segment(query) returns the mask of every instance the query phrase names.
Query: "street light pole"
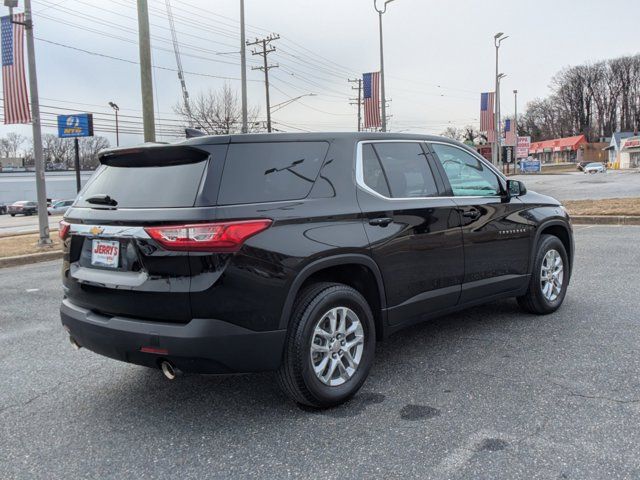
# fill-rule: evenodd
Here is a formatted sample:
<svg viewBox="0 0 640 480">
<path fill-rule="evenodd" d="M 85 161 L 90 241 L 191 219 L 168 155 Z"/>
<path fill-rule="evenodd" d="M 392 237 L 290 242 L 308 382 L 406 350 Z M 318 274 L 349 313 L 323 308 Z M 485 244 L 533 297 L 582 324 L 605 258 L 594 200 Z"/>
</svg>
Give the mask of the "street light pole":
<svg viewBox="0 0 640 480">
<path fill-rule="evenodd" d="M 379 32 L 380 54 L 380 71 L 381 93 L 381 100 L 382 132 L 386 132 L 387 130 L 386 104 L 385 83 L 384 60 L 383 43 L 383 39 L 382 16 L 386 11 L 388 4 L 395 0 L 386 0 L 383 5 L 383 9 L 378 9 L 376 0 L 374 0 L 374 7 L 379 16 Z"/>
<path fill-rule="evenodd" d="M 119 109 L 118 105 L 113 102 L 108 102 L 109 106 L 114 110 L 115 114 L 115 120 L 116 140 L 116 145 L 119 146 L 119 132 L 118 115 Z"/>
<path fill-rule="evenodd" d="M 499 122 L 500 104 L 499 81 L 499 50 L 501 42 L 509 36 L 504 36 L 504 32 L 499 32 L 494 36 L 495 54 L 495 89 L 494 128 L 496 137 L 495 140 L 492 158 L 495 165 L 498 166 L 500 161 L 500 139 Z"/>
<path fill-rule="evenodd" d="M 501 73 L 497 75 L 496 98 L 496 129 L 497 155 L 497 162 L 496 166 L 499 166 L 501 161 L 502 137 L 503 133 L 501 127 L 501 107 L 499 99 L 500 97 L 500 82 L 507 74 Z"/>
<path fill-rule="evenodd" d="M 518 89 L 513 89 L 514 97 L 514 130 L 515 144 L 513 150 L 513 155 L 512 160 L 514 164 L 514 173 L 516 167 L 517 159 L 518 137 L 518 120 L 517 113 L 518 115 L 517 104 L 517 99 Z M 508 169 L 507 172 L 508 174 Z"/>
</svg>

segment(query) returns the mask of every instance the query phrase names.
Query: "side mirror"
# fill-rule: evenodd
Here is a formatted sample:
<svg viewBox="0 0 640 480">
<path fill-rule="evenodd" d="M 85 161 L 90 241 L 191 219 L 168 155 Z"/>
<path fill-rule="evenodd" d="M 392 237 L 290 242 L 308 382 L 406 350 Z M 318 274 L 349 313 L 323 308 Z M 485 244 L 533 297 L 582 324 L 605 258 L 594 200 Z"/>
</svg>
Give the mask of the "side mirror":
<svg viewBox="0 0 640 480">
<path fill-rule="evenodd" d="M 524 195 L 528 192 L 523 182 L 515 180 L 507 180 L 507 191 L 510 196 L 519 196 Z"/>
</svg>

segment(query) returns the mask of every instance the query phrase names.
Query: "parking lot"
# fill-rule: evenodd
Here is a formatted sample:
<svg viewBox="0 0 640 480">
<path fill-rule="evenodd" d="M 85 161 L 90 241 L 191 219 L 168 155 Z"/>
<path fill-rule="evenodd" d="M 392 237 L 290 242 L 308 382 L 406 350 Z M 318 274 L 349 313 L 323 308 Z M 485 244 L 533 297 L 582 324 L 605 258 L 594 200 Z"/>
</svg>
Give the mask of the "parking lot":
<svg viewBox="0 0 640 480">
<path fill-rule="evenodd" d="M 576 266 L 564 307 L 544 318 L 521 313 L 514 301 L 501 301 L 406 330 L 378 345 L 372 374 L 357 397 L 341 407 L 322 412 L 303 409 L 288 401 L 276 386 L 273 373 L 230 377 L 188 376 L 169 383 L 156 371 L 105 359 L 85 350 L 73 351 L 60 324 L 57 311 L 61 295 L 58 262 L 0 270 L 0 344 L 3 375 L 0 379 L 0 478 L 112 478 L 297 477 L 320 478 L 640 478 L 640 292 L 640 227 L 576 226 Z"/>
</svg>

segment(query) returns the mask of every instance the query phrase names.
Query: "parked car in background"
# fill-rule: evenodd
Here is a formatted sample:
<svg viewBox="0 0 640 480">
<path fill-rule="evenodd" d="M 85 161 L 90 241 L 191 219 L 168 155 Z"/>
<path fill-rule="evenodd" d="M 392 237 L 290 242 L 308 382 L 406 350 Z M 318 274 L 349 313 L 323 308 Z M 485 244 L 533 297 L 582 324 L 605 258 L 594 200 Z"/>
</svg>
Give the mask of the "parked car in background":
<svg viewBox="0 0 640 480">
<path fill-rule="evenodd" d="M 557 200 L 527 190 L 521 182 L 507 179 L 472 148 L 442 137 L 375 133 L 313 133 L 197 137 L 181 144 L 107 150 L 100 153 L 101 168 L 60 222 L 59 236 L 64 240 L 62 322 L 73 344 L 116 359 L 162 370 L 170 380 L 180 371 L 198 373 L 242 373 L 277 369 L 280 386 L 297 402 L 315 407 L 333 407 L 358 392 L 373 365 L 376 341 L 420 321 L 500 298 L 516 297 L 524 311 L 547 315 L 561 306 L 571 275 L 574 248 L 570 218 Z"/>
<path fill-rule="evenodd" d="M 54 200 L 51 206 L 47 207 L 48 215 L 61 215 L 65 214 L 68 209 L 70 208 L 74 201 L 75 200 Z"/>
<path fill-rule="evenodd" d="M 8 208 L 4 203 L 0 203 L 0 215 L 6 214 L 8 210 Z"/>
<path fill-rule="evenodd" d="M 585 166 L 589 164 L 591 162 L 583 161 L 577 163 L 577 169 L 581 171 L 584 171 Z"/>
<path fill-rule="evenodd" d="M 8 213 L 13 217 L 16 215 L 32 215 L 37 213 L 37 202 L 33 201 L 18 201 L 11 204 L 8 208 Z"/>
<path fill-rule="evenodd" d="M 593 163 L 589 163 L 585 166 L 583 168 L 583 172 L 586 174 L 590 174 L 603 173 L 607 172 L 605 167 L 602 163 L 594 162 Z"/>
</svg>

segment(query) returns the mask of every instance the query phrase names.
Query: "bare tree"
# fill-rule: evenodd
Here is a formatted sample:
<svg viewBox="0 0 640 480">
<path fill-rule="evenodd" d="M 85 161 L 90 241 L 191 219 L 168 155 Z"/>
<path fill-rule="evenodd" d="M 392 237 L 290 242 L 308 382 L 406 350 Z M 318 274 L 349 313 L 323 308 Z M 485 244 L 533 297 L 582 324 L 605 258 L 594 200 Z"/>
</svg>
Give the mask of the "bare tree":
<svg viewBox="0 0 640 480">
<path fill-rule="evenodd" d="M 190 111 L 186 109 L 183 103 L 176 105 L 173 110 L 184 118 L 184 122 L 213 135 L 222 135 L 242 132 L 242 113 L 241 104 L 237 93 L 229 84 L 225 84 L 219 91 L 210 90 L 206 92 L 202 92 L 193 98 L 190 103 Z M 264 130 L 257 120 L 259 112 L 258 108 L 251 108 L 249 112 L 249 131 L 254 132 Z"/>
<path fill-rule="evenodd" d="M 536 140 L 580 134 L 584 134 L 591 141 L 606 137 L 619 130 L 637 130 L 640 113 L 640 55 L 622 57 L 606 61 L 566 68 L 554 76 L 551 83 L 552 93 L 548 98 L 534 100 L 527 105 L 527 109 L 519 124 L 521 132 L 532 136 Z"/>
<path fill-rule="evenodd" d="M 56 164 L 62 164 L 66 167 L 73 166 L 73 149 L 72 140 L 60 138 L 53 134 L 45 134 L 42 138 L 44 154 L 46 162 L 50 162 Z"/>
<path fill-rule="evenodd" d="M 95 136 L 91 137 L 84 137 L 80 139 L 79 144 L 80 165 L 82 169 L 88 169 L 93 170 L 99 165 L 98 158 L 98 154 L 100 151 L 110 147 L 110 143 L 107 138 L 100 136 Z"/>
<path fill-rule="evenodd" d="M 458 141 L 462 141 L 464 136 L 464 132 L 456 127 L 452 126 L 448 126 L 441 134 L 441 136 L 442 136 L 453 139 Z"/>
<path fill-rule="evenodd" d="M 0 156 L 8 158 L 15 158 L 19 156 L 20 150 L 23 144 L 26 142 L 27 138 L 20 134 L 13 132 L 9 132 L 4 138 L 0 139 Z"/>
</svg>

